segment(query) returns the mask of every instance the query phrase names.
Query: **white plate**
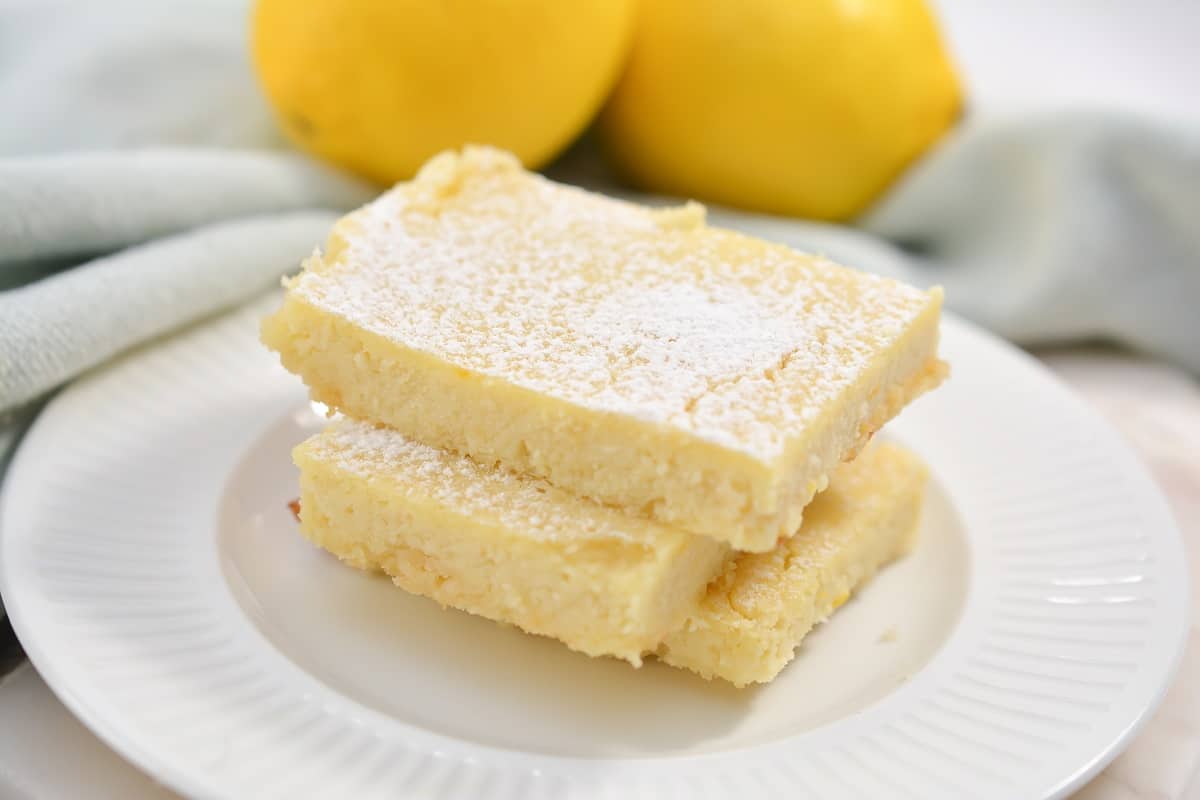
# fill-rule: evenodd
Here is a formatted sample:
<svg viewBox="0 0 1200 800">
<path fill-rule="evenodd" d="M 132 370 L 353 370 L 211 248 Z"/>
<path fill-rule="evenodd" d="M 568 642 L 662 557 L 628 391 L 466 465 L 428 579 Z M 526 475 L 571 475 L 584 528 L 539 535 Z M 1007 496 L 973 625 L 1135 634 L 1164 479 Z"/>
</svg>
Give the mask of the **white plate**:
<svg viewBox="0 0 1200 800">
<path fill-rule="evenodd" d="M 68 706 L 113 747 L 177 790 L 205 797 L 737 797 L 1048 797 L 1062 795 L 1110 761 L 1162 697 L 1184 643 L 1187 588 L 1181 546 L 1164 502 L 1146 474 L 1104 424 L 1026 356 L 952 318 L 944 326 L 944 352 L 955 368 L 949 384 L 908 409 L 888 430 L 927 459 L 935 476 L 919 550 L 883 574 L 806 642 L 798 659 L 772 685 L 743 692 L 656 664 L 637 671 L 619 662 L 587 659 L 557 645 L 407 596 L 380 580 L 344 568 L 300 539 L 285 504 L 297 491 L 287 450 L 315 424 L 301 388 L 256 342 L 257 320 L 271 299 L 121 361 L 73 385 L 45 410 L 16 457 L 0 506 L 0 583 L 13 621 L 36 667 Z"/>
</svg>

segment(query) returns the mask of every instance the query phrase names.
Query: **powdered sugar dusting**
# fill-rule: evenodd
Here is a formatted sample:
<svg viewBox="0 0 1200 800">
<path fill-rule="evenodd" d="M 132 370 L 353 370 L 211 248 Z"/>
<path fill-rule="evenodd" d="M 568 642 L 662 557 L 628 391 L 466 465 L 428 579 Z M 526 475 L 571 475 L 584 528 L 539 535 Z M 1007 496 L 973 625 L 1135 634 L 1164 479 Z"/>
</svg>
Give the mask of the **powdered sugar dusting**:
<svg viewBox="0 0 1200 800">
<path fill-rule="evenodd" d="M 621 541 L 653 548 L 668 538 L 687 535 L 651 521 L 635 517 L 586 501 L 537 479 L 523 477 L 497 467 L 481 465 L 467 458 L 409 440 L 397 431 L 346 418 L 339 421 L 302 445 L 308 456 L 368 481 L 389 481 L 406 492 L 431 500 L 460 514 L 499 523 L 518 536 L 579 546 L 602 541 Z"/>
<path fill-rule="evenodd" d="M 891 281 L 839 267 L 826 260 L 704 225 L 699 206 L 656 211 L 560 185 L 522 171 L 515 159 L 494 150 L 475 148 L 434 159 L 413 182 L 399 186 L 347 219 L 339 234 L 346 240 L 318 270 L 308 269 L 292 287 L 310 302 L 365 329 L 474 372 L 501 379 L 588 408 L 675 426 L 721 445 L 769 458 L 780 451 L 787 436 L 830 402 L 932 302 L 926 294 Z M 784 368 L 805 377 L 783 392 L 776 379 Z"/>
</svg>

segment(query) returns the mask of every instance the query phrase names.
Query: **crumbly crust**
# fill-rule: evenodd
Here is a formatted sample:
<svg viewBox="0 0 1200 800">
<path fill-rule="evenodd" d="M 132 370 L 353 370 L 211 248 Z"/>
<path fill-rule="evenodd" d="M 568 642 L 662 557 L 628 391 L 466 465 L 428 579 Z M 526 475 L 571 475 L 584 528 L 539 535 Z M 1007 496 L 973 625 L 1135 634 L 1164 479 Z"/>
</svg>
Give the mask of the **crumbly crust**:
<svg viewBox="0 0 1200 800">
<path fill-rule="evenodd" d="M 659 646 L 658 657 L 670 664 L 697 672 L 707 678 L 723 678 L 739 686 L 770 681 L 791 661 L 800 642 L 815 626 L 826 619 L 883 566 L 912 549 L 915 540 L 927 471 L 916 456 L 895 445 L 886 443 L 868 448 L 857 459 L 840 467 L 827 491 L 818 496 L 806 512 L 802 530 L 769 553 L 735 554 L 711 585 L 686 623 Z"/>
</svg>

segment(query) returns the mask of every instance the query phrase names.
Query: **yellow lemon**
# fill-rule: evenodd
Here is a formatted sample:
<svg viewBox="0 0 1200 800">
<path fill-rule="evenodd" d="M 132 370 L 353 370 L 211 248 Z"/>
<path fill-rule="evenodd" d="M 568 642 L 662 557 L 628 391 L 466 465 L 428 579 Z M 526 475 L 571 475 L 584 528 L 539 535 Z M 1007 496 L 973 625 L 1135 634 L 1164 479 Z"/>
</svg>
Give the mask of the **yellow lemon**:
<svg viewBox="0 0 1200 800">
<path fill-rule="evenodd" d="M 846 219 L 864 209 L 910 161 L 920 154 L 956 120 L 961 100 L 959 84 L 930 12 L 922 0 L 642 0 L 628 65 L 600 119 L 606 147 L 619 170 L 643 188 L 752 209 L 820 219 Z"/>
<path fill-rule="evenodd" d="M 252 50 L 260 80 L 288 135 L 304 150 L 384 184 L 410 177 L 427 158 L 444 149 L 470 143 L 492 144 L 513 151 L 529 168 L 539 167 L 568 145 L 594 116 L 617 77 L 628 50 L 635 13 L 634 0 L 258 0 L 252 22 Z"/>
</svg>

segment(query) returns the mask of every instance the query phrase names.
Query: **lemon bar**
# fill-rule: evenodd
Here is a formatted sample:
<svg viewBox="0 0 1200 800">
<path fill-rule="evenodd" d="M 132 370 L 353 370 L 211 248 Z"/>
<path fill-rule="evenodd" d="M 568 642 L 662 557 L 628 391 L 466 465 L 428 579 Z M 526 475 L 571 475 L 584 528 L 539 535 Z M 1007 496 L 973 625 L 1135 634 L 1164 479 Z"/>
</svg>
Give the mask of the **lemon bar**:
<svg viewBox="0 0 1200 800">
<path fill-rule="evenodd" d="M 725 544 L 582 500 L 543 481 L 523 477 L 408 440 L 397 432 L 345 419 L 296 448 L 293 457 L 301 472 L 300 518 L 303 535 L 353 566 L 384 571 L 404 590 L 436 599 L 440 603 L 556 638 L 589 655 L 613 655 L 637 664 L 680 624 L 720 568 L 729 549 Z"/>
<path fill-rule="evenodd" d="M 682 627 L 668 636 L 658 650 L 658 658 L 670 664 L 692 670 L 708 678 L 720 677 L 739 686 L 772 680 L 791 660 L 803 636 L 834 611 L 881 567 L 909 550 L 915 538 L 927 471 L 914 455 L 892 444 L 872 447 L 836 472 L 827 491 L 819 494 L 807 510 L 801 531 L 769 553 L 743 553 L 731 558 Z"/>
<path fill-rule="evenodd" d="M 354 417 L 388 425 L 418 441 L 543 478 L 580 496 L 727 542 L 739 550 L 767 551 L 798 528 L 802 511 L 833 470 L 915 396 L 939 382 L 945 370 L 937 355 L 941 290 L 919 290 L 705 223 L 704 209 L 696 204 L 656 210 L 561 185 L 522 170 L 515 157 L 486 147 L 435 156 L 415 178 L 337 222 L 326 244 L 289 283 L 282 308 L 263 322 L 262 338 L 309 387 L 313 398 Z"/>
</svg>

